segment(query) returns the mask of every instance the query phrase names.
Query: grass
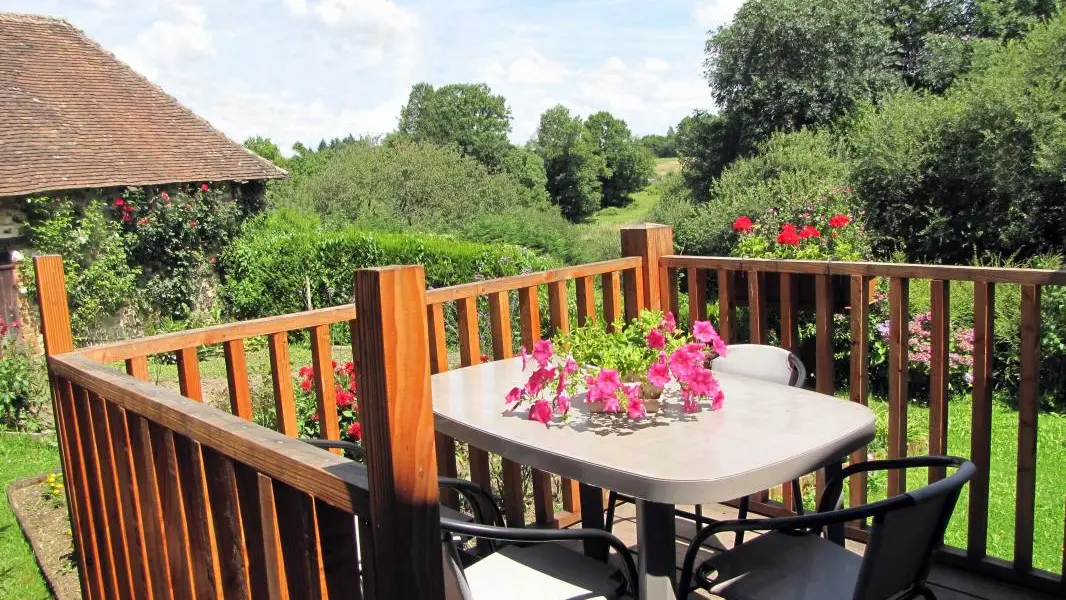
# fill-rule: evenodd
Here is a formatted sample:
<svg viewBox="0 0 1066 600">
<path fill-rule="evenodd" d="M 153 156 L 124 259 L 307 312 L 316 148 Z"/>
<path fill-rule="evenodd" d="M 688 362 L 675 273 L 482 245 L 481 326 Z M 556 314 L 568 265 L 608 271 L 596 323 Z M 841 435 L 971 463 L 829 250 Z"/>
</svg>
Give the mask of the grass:
<svg viewBox="0 0 1066 600">
<path fill-rule="evenodd" d="M 35 440 L 22 436 L 0 434 L 0 487 L 5 493 L 0 499 L 0 598 L 15 598 L 31 600 L 52 598 L 39 571 L 30 547 L 26 541 L 7 503 L 6 492 L 9 485 L 16 480 L 59 469 L 59 461 L 57 448 L 53 439 Z"/>
<path fill-rule="evenodd" d="M 642 190 L 633 194 L 630 204 L 620 207 L 609 207 L 599 210 L 589 218 L 588 224 L 592 226 L 620 226 L 628 224 L 644 222 L 649 214 L 657 207 L 661 196 L 664 176 L 681 170 L 676 158 L 666 159 L 657 159 L 656 172 L 656 179 Z"/>
</svg>

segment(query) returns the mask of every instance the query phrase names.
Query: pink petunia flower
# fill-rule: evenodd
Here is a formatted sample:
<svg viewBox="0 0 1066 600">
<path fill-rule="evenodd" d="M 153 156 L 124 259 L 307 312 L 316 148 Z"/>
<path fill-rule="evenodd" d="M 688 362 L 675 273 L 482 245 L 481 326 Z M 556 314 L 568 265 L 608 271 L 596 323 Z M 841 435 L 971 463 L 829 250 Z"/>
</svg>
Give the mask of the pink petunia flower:
<svg viewBox="0 0 1066 600">
<path fill-rule="evenodd" d="M 550 404 L 546 400 L 540 399 L 533 403 L 530 408 L 528 416 L 532 420 L 540 422 L 547 426 L 552 417 L 552 412 Z"/>
<path fill-rule="evenodd" d="M 545 368 L 543 367 L 538 369 L 532 374 L 527 382 L 525 390 L 530 396 L 535 396 L 541 392 L 545 385 L 556 377 L 557 373 L 556 369 L 549 367 Z"/>
<path fill-rule="evenodd" d="M 670 373 L 669 368 L 662 356 L 660 360 L 652 365 L 649 369 L 647 374 L 648 382 L 658 387 L 663 387 L 670 381 Z"/>
<path fill-rule="evenodd" d="M 518 402 L 521 400 L 523 391 L 522 388 L 516 387 L 506 394 L 505 400 L 505 404 L 510 404 Z"/>
<path fill-rule="evenodd" d="M 580 369 L 575 359 L 570 354 L 567 358 L 564 368 L 564 372 L 568 374 L 576 373 Z"/>
<path fill-rule="evenodd" d="M 698 367 L 693 370 L 691 375 L 686 382 L 686 384 L 693 394 L 697 396 L 708 396 L 712 394 L 717 387 L 717 383 L 711 371 L 703 367 Z"/>
<path fill-rule="evenodd" d="M 569 411 L 571 407 L 571 400 L 569 394 L 564 390 L 557 395 L 555 399 L 555 409 L 561 414 L 566 415 Z"/>
<path fill-rule="evenodd" d="M 520 354 L 522 361 L 522 369 L 525 370 L 528 364 L 529 359 L 529 355 L 527 350 L 523 345 L 520 350 Z"/>
<path fill-rule="evenodd" d="M 661 328 L 668 332 L 673 332 L 677 329 L 677 325 L 675 317 L 671 311 L 666 312 L 662 321 L 660 324 Z"/>
<path fill-rule="evenodd" d="M 554 353 L 554 349 L 550 340 L 541 340 L 534 343 L 533 357 L 543 369 L 551 359 Z"/>
<path fill-rule="evenodd" d="M 647 412 L 643 401 L 638 399 L 636 400 L 630 400 L 627 407 L 627 414 L 630 419 L 635 421 L 639 421 L 647 418 Z"/>
<path fill-rule="evenodd" d="M 708 343 L 719 337 L 717 332 L 713 326 L 709 321 L 696 321 L 693 325 L 693 329 L 692 331 L 693 337 L 701 342 Z"/>
<path fill-rule="evenodd" d="M 664 334 L 656 328 L 652 328 L 648 333 L 646 337 L 646 342 L 649 349 L 661 349 L 665 347 L 666 338 Z"/>
</svg>

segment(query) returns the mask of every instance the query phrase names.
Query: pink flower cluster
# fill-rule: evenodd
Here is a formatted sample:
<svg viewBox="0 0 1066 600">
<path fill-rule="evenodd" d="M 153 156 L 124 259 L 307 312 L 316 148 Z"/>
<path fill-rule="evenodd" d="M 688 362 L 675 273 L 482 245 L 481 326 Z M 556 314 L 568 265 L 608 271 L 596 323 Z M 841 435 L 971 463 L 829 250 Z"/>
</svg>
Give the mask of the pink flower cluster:
<svg viewBox="0 0 1066 600">
<path fill-rule="evenodd" d="M 696 341 L 683 345 L 668 356 L 661 355 L 659 361 L 649 371 L 649 381 L 659 385 L 667 371 L 679 382 L 685 412 L 699 412 L 699 400 L 705 398 L 711 400 L 711 410 L 718 410 L 724 402 L 724 395 L 708 364 L 713 355 L 724 356 L 728 352 L 725 344 L 711 323 L 707 321 L 697 321 L 693 324 L 692 336 Z"/>
<path fill-rule="evenodd" d="M 552 419 L 553 409 L 563 416 L 567 415 L 571 407 L 570 395 L 567 390 L 567 376 L 578 372 L 578 366 L 572 357 L 568 357 L 562 367 L 558 368 L 551 363 L 555 355 L 554 348 L 550 340 L 541 340 L 534 344 L 532 355 L 528 353 L 525 347 L 521 348 L 522 366 L 524 371 L 527 367 L 531 356 L 537 366 L 523 387 L 515 387 L 506 395 L 505 404 L 514 405 L 512 409 L 516 408 L 524 400 L 530 400 L 529 418 L 547 425 Z"/>
</svg>

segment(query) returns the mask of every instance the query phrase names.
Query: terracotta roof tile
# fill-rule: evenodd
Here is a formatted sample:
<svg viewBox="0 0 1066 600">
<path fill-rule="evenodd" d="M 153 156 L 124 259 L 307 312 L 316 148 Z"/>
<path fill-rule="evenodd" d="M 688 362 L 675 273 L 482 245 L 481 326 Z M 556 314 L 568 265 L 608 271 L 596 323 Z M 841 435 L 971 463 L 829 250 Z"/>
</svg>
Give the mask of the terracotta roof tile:
<svg viewBox="0 0 1066 600">
<path fill-rule="evenodd" d="M 0 197 L 69 189 L 207 181 L 239 181 L 287 177 L 287 173 L 226 137 L 64 20 L 41 16 L 0 13 Z"/>
</svg>

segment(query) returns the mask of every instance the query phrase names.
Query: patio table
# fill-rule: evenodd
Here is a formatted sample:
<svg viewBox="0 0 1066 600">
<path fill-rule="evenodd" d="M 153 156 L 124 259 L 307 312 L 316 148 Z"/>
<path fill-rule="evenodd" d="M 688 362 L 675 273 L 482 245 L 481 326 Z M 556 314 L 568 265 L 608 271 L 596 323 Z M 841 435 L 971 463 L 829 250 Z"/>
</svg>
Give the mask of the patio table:
<svg viewBox="0 0 1066 600">
<path fill-rule="evenodd" d="M 715 373 L 726 396 L 721 410 L 684 414 L 679 400 L 670 400 L 668 387 L 662 411 L 641 422 L 630 422 L 624 415 L 588 414 L 581 395 L 574 397 L 570 419 L 545 425 L 528 419 L 524 408 L 509 413 L 504 404 L 505 393 L 527 380 L 519 357 L 436 374 L 431 377 L 436 427 L 440 432 L 528 466 L 636 498 L 641 597 L 650 600 L 673 598 L 676 567 L 674 505 L 722 502 L 749 495 L 822 468 L 839 470 L 841 458 L 874 439 L 875 417 L 868 407 L 814 392 L 723 373 Z M 602 524 L 602 511 L 583 511 L 583 526 Z M 582 494 L 582 501 L 597 498 L 599 494 Z"/>
</svg>

